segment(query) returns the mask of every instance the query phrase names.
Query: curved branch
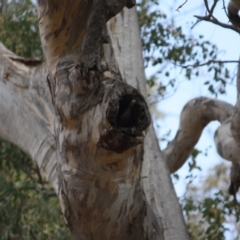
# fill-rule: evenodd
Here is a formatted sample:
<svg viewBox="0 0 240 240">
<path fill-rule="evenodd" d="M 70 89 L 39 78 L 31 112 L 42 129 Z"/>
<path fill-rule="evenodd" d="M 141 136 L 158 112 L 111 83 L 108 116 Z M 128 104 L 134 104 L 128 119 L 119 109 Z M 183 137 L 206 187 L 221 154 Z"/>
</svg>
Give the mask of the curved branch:
<svg viewBox="0 0 240 240">
<path fill-rule="evenodd" d="M 239 4 L 240 5 L 238 0 L 230 0 L 229 4 L 228 5 L 228 16 L 233 25 L 228 24 L 221 22 L 215 17 L 213 15 L 214 10 L 218 2 L 218 0 L 214 0 L 211 9 L 209 8 L 208 1 L 206 0 L 204 0 L 205 5 L 208 14 L 205 16 L 195 16 L 198 20 L 198 22 L 204 20 L 220 26 L 224 28 L 230 29 L 238 33 L 240 32 L 239 25 L 240 27 L 240 19 L 238 15 L 238 12 L 240 8 Z M 225 9 L 225 6 L 222 7 Z"/>
<path fill-rule="evenodd" d="M 176 171 L 184 164 L 195 145 L 199 139 L 201 135 L 202 131 L 207 124 L 212 121 L 217 120 L 222 123 L 226 119 L 232 115 L 233 111 L 233 106 L 225 102 L 213 99 L 201 97 L 192 100 L 187 103 L 183 109 L 181 114 L 180 123 L 179 129 L 174 139 L 167 147 L 163 152 L 166 156 L 166 162 L 168 166 L 171 173 Z"/>
<path fill-rule="evenodd" d="M 210 18 L 207 16 L 199 16 L 195 15 L 194 18 L 195 16 L 198 20 L 202 20 L 213 23 L 214 24 L 222 27 L 228 29 L 230 29 L 238 33 L 240 33 L 240 30 L 236 27 L 232 25 L 220 22 L 218 19 L 214 18 L 215 19 Z"/>
<path fill-rule="evenodd" d="M 58 187 L 55 164 L 56 165 L 55 151 L 56 145 L 53 133 L 54 112 L 46 79 L 47 75 L 45 64 L 40 64 L 35 61 L 29 60 L 19 57 L 8 50 L 1 44 L 0 45 L 0 122 L 0 137 L 9 141 L 20 147 L 24 151 L 31 156 L 31 158 L 37 162 L 39 167 L 47 177 L 47 181 L 51 182 L 56 191 Z"/>
<path fill-rule="evenodd" d="M 215 133 L 214 138 L 217 151 L 221 157 L 232 162 L 239 163 L 240 163 L 240 148 L 237 144 L 232 134 L 231 127 L 231 119 L 233 118 L 229 117 L 231 118 L 226 119 L 218 128 Z"/>
<path fill-rule="evenodd" d="M 230 118 L 225 121 L 224 121 L 220 127 L 216 130 L 214 138 L 217 149 L 217 151 L 221 157 L 232 162 L 232 164 L 230 172 L 230 178 L 231 182 L 229 188 L 229 194 L 233 195 L 235 202 L 236 200 L 236 194 L 239 188 L 240 184 L 240 148 L 232 134 L 231 127 L 231 118 Z"/>
</svg>

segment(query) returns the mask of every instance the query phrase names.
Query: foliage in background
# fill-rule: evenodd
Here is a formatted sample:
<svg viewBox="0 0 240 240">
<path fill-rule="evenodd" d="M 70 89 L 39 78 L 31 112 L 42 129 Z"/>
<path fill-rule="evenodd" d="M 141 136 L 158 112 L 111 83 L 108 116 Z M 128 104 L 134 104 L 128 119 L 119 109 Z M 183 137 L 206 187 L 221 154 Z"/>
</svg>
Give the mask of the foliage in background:
<svg viewBox="0 0 240 240">
<path fill-rule="evenodd" d="M 191 239 L 206 240 L 216 240 L 214 239 L 223 240 L 227 239 L 238 240 L 240 237 L 240 227 L 239 220 L 240 214 L 239 203 L 233 201 L 233 197 L 229 195 L 228 191 L 229 183 L 229 165 L 225 163 L 222 163 L 215 166 L 208 171 L 205 178 L 201 179 L 201 181 L 196 184 L 193 180 L 196 174 L 197 164 L 192 164 L 196 166 L 190 170 L 188 176 L 186 176 L 188 182 L 188 186 L 184 195 L 180 200 L 191 236 Z"/>
<path fill-rule="evenodd" d="M 14 0 L 10 1 L 4 0 L 0 0 L 0 41 L 4 43 L 4 45 L 12 51 L 20 56 L 28 58 L 34 58 L 39 60 L 43 57 L 41 45 L 38 28 L 38 22 L 36 6 L 29 0 Z"/>
<path fill-rule="evenodd" d="M 38 167 L 34 165 L 32 160 L 18 148 L 4 141 L 0 141 L 0 232 L 1 240 L 18 239 L 61 239 L 70 239 L 62 217 L 58 198 L 53 190 L 42 178 L 40 173 Z"/>
<path fill-rule="evenodd" d="M 163 97 L 177 90 L 179 83 L 175 69 L 179 72 L 183 72 L 186 79 L 191 80 L 199 76 L 204 70 L 210 77 L 203 83 L 208 89 L 208 91 L 216 96 L 219 94 L 225 94 L 225 85 L 233 80 L 230 77 L 229 71 L 222 62 L 218 62 L 219 51 L 216 45 L 207 40 L 206 41 L 202 35 L 197 36 L 191 33 L 189 27 L 186 35 L 185 31 L 182 26 L 177 26 L 174 19 L 169 19 L 167 15 L 160 10 L 161 1 L 151 0 L 143 0 L 138 3 L 139 17 L 143 47 L 145 66 L 151 66 L 156 72 L 147 82 L 150 87 L 154 86 L 159 78 L 161 83 L 158 89 L 158 95 L 154 96 L 159 99 L 159 95 Z"/>
</svg>

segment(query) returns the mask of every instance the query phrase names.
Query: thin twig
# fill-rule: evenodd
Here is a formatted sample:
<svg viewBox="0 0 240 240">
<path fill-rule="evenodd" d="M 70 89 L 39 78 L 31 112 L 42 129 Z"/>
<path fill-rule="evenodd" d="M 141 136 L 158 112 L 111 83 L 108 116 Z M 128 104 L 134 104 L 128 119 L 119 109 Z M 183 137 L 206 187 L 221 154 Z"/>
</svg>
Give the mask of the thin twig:
<svg viewBox="0 0 240 240">
<path fill-rule="evenodd" d="M 215 18 L 213 15 L 214 10 L 217 4 L 218 0 L 214 0 L 214 2 L 209 13 L 210 16 L 214 18 Z"/>
<path fill-rule="evenodd" d="M 179 9 L 183 7 L 187 2 L 187 0 L 184 2 L 184 3 L 179 6 L 179 7 L 175 10 L 179 12 Z"/>
<path fill-rule="evenodd" d="M 228 15 L 225 4 L 225 0 L 223 0 L 223 8 L 225 13 L 228 18 L 229 18 Z"/>
<path fill-rule="evenodd" d="M 190 67 L 194 68 L 208 65 L 214 63 L 220 63 L 218 64 L 226 63 L 239 63 L 240 61 L 234 60 L 227 60 L 223 61 L 217 60 L 210 60 L 204 63 L 197 64 L 187 65 L 176 65 L 183 68 L 190 68 Z"/>
<path fill-rule="evenodd" d="M 213 19 L 209 19 L 208 16 L 195 16 L 197 15 L 193 16 L 197 18 L 197 19 L 213 23 L 214 24 L 218 25 L 224 28 L 230 29 L 238 33 L 240 33 L 240 29 L 239 31 L 235 26 L 228 24 L 223 23 L 219 21 L 215 18 Z"/>
<path fill-rule="evenodd" d="M 208 1 L 206 0 L 204 0 L 205 6 L 208 12 L 210 12 L 209 6 L 208 5 Z"/>
</svg>

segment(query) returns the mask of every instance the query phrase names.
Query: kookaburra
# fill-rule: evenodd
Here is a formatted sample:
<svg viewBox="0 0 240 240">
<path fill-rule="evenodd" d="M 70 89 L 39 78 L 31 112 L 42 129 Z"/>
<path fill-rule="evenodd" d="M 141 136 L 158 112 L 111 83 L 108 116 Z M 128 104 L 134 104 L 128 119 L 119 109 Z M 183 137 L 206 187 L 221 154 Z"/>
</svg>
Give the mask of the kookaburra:
<svg viewBox="0 0 240 240">
<path fill-rule="evenodd" d="M 240 28 L 240 18 L 238 14 L 238 13 L 240 9 L 240 0 L 230 0 L 229 4 L 228 5 L 228 15 L 229 19 L 233 25 Z"/>
</svg>

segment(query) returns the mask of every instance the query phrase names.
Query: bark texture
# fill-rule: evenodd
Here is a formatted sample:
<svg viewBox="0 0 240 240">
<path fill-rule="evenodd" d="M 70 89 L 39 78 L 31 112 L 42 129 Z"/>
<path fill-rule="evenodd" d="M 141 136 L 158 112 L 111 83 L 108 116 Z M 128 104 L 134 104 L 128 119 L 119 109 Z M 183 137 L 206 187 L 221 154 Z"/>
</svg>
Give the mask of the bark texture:
<svg viewBox="0 0 240 240">
<path fill-rule="evenodd" d="M 214 99 L 200 98 L 190 101 L 183 110 L 179 130 L 175 138 L 164 151 L 160 151 L 158 144 L 150 119 L 147 104 L 144 99 L 146 97 L 145 80 L 136 9 L 127 10 L 124 6 L 131 7 L 135 4 L 133 0 L 92 1 L 76 0 L 70 2 L 66 0 L 38 0 L 38 9 L 41 40 L 46 58 L 46 64 L 20 58 L 0 44 L 0 136 L 18 145 L 35 160 L 55 189 L 59 197 L 65 221 L 74 239 L 144 239 L 185 240 L 189 239 L 182 213 L 169 174 L 179 169 L 186 160 L 201 134 L 202 130 L 210 121 L 217 120 L 222 124 L 215 134 L 215 138 L 219 153 L 228 160 L 238 163 L 239 143 L 238 138 L 238 104 L 235 111 L 231 105 Z"/>
<path fill-rule="evenodd" d="M 0 136 L 19 146 L 33 158 L 52 184 L 59 196 L 66 223 L 75 239 L 176 239 L 177 234 L 181 239 L 187 239 L 188 235 L 171 181 L 152 129 L 149 135 L 144 156 L 143 141 L 150 122 L 150 117 L 144 97 L 135 89 L 124 82 L 128 82 L 145 92 L 143 67 L 136 10 L 125 12 L 119 15 L 119 23 L 111 32 L 111 38 L 107 37 L 105 29 L 107 20 L 121 10 L 125 4 L 128 8 L 134 4 L 130 1 L 117 1 L 111 10 L 107 2 L 102 5 L 96 1 L 75 1 L 71 6 L 65 1 L 38 1 L 39 20 L 42 43 L 46 57 L 46 64 L 32 61 L 16 56 L 1 45 L 1 81 L 0 96 L 1 100 L 0 109 Z M 126 62 L 123 57 L 118 65 L 110 41 L 115 39 L 123 39 L 118 44 L 118 49 L 122 47 L 123 51 L 117 54 L 122 57 L 126 54 Z M 100 23 L 95 19 L 98 11 L 102 12 Z M 161 178 L 162 196 L 158 183 L 157 175 Z M 123 38 L 123 30 L 132 34 Z M 143 174 L 142 170 L 143 158 L 146 158 Z M 99 39 L 92 44 L 92 39 Z M 161 159 L 158 165 L 157 158 Z M 142 181 L 144 178 L 144 191 Z M 147 179 L 145 174 L 150 174 Z M 118 68 L 120 64 L 121 74 Z"/>
<path fill-rule="evenodd" d="M 165 157 L 160 150 L 156 136 L 152 124 L 151 126 L 145 140 L 144 149 L 144 158 L 142 174 L 142 180 L 148 208 L 148 220 L 154 227 L 156 232 L 161 239 L 180 239 L 184 240 L 189 239 L 188 233 L 184 221 L 181 208 L 179 205 L 172 183 L 166 163 Z M 129 10 L 125 8 L 116 18 L 111 19 L 108 26 L 110 30 L 110 36 L 112 40 L 113 46 L 122 76 L 127 82 L 144 94 L 145 98 L 147 98 L 146 89 L 146 80 L 143 66 L 142 49 L 140 36 L 136 9 L 131 9 Z M 156 239 L 155 233 L 149 229 L 149 239 Z"/>
<path fill-rule="evenodd" d="M 198 141 L 201 135 L 202 131 L 207 124 L 212 121 L 217 120 L 222 123 L 233 114 L 233 106 L 225 102 L 214 99 L 201 97 L 192 100 L 186 104 L 182 111 L 180 119 L 180 125 L 176 135 L 174 139 L 163 152 L 166 156 L 166 160 L 170 171 L 172 173 L 176 171 L 184 164 L 194 147 Z M 220 135 L 215 134 L 216 141 L 221 141 L 230 140 L 227 138 L 218 138 Z"/>
<path fill-rule="evenodd" d="M 58 182 L 56 176 L 56 144 L 54 134 L 54 111 L 48 86 L 46 80 L 47 76 L 47 72 L 45 64 L 21 58 L 17 56 L 8 50 L 0 43 L 0 130 L 0 137 L 9 141 L 20 147 L 24 151 L 31 156 L 33 160 L 37 162 L 39 167 L 45 174 L 48 180 L 57 192 Z"/>
<path fill-rule="evenodd" d="M 66 223 L 70 230 L 74 239 L 100 239 L 123 239 L 143 239 L 147 237 L 143 227 L 146 214 L 146 206 L 141 185 L 141 173 L 143 157 L 143 141 L 150 122 L 150 118 L 147 106 L 143 97 L 139 92 L 123 81 L 115 60 L 111 45 L 101 46 L 109 41 L 107 34 L 106 22 L 120 11 L 125 5 L 129 7 L 133 4 L 129 1 L 76 1 L 72 4 L 68 4 L 68 1 L 39 1 L 39 15 L 40 31 L 46 57 L 49 74 L 48 79 L 51 90 L 52 98 L 56 114 L 54 125 L 54 133 L 56 138 L 57 154 L 57 166 L 59 189 L 59 196 Z"/>
</svg>

